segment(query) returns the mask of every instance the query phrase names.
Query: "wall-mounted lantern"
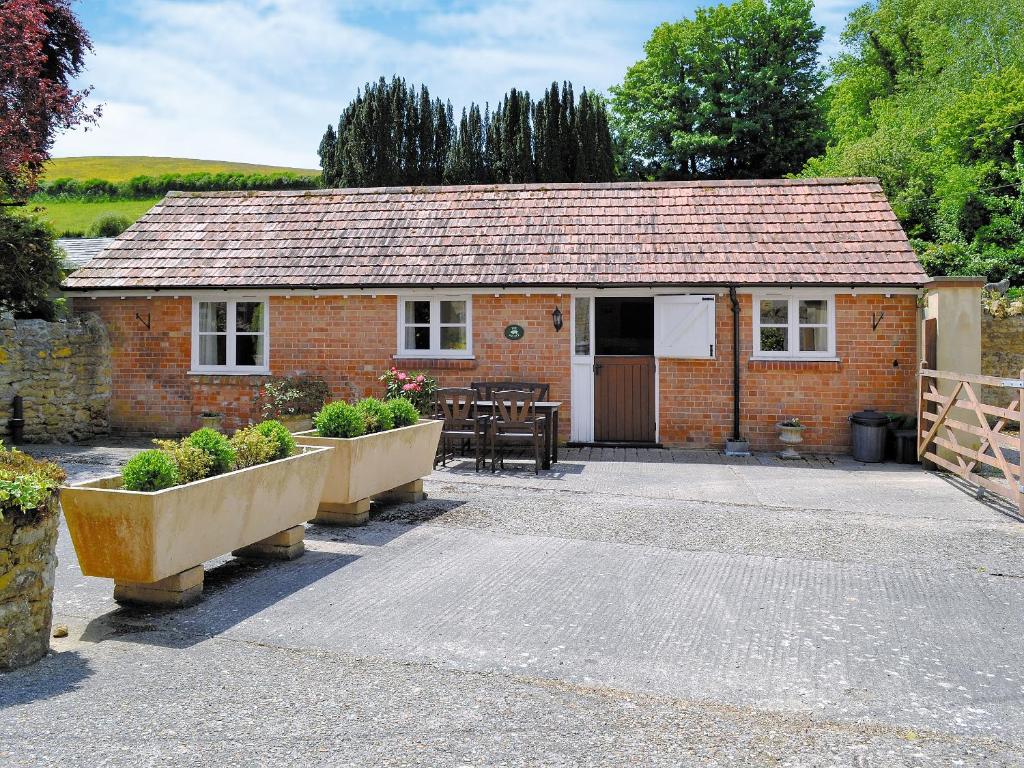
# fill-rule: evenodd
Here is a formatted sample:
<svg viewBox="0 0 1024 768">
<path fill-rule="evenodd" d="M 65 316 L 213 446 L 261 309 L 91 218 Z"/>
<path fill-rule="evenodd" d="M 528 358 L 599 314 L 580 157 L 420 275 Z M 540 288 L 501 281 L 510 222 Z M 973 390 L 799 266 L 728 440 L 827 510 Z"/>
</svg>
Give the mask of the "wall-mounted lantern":
<svg viewBox="0 0 1024 768">
<path fill-rule="evenodd" d="M 556 332 L 561 330 L 563 326 L 563 317 L 560 309 L 556 306 L 552 313 L 552 318 L 553 326 Z"/>
</svg>

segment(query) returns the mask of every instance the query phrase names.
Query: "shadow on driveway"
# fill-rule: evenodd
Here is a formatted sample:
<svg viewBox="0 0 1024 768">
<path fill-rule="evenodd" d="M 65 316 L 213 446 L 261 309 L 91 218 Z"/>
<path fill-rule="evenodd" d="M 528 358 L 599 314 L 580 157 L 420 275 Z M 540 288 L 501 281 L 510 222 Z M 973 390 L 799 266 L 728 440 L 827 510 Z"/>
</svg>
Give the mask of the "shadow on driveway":
<svg viewBox="0 0 1024 768">
<path fill-rule="evenodd" d="M 358 559 L 356 555 L 308 551 L 301 558 L 290 562 L 257 561 L 234 558 L 205 571 L 203 596 L 197 604 L 186 608 L 157 609 L 148 607 L 122 606 L 90 621 L 81 638 L 83 642 L 101 642 L 111 639 L 174 648 L 186 648 L 218 635 L 275 604 L 292 596 Z"/>
<path fill-rule="evenodd" d="M 13 706 L 22 705 L 63 695 L 80 689 L 83 682 L 93 674 L 89 662 L 76 651 L 66 651 L 58 653 L 52 653 L 34 665 L 7 673 L 0 673 L 0 711 Z"/>
</svg>

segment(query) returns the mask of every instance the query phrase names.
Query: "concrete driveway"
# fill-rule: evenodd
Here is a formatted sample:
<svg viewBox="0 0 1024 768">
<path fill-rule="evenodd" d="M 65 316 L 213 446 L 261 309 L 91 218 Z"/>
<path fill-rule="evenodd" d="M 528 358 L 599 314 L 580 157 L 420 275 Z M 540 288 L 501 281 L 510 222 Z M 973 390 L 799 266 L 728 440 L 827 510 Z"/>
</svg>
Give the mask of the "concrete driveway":
<svg viewBox="0 0 1024 768">
<path fill-rule="evenodd" d="M 786 463 L 764 456 L 738 461 L 705 452 L 574 451 L 539 478 L 524 470 L 476 474 L 470 461 L 433 474 L 427 502 L 378 509 L 365 529 L 307 528 L 307 555 L 293 563 L 254 565 L 228 559 L 209 564 L 203 602 L 175 613 L 120 609 L 111 600 L 111 583 L 80 576 L 66 532 L 61 541 L 55 619 L 71 628 L 44 663 L 0 678 L 0 764 L 19 765 L 688 765 L 813 766 L 1024 765 L 1019 719 L 1024 700 L 1024 525 L 943 478 L 914 468 L 825 459 Z M 108 471 L 129 449 L 58 450 L 77 478 Z"/>
</svg>

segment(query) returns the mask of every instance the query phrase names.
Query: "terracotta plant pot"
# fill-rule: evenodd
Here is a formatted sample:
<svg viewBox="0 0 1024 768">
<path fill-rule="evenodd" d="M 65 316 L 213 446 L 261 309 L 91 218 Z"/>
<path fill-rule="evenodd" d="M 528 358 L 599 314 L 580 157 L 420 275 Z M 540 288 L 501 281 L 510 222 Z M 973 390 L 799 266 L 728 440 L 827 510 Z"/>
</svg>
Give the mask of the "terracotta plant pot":
<svg viewBox="0 0 1024 768">
<path fill-rule="evenodd" d="M 295 434 L 298 445 L 332 447 L 329 472 L 314 522 L 338 525 L 360 525 L 367 521 L 371 498 L 386 496 L 399 500 L 414 501 L 423 498 L 421 478 L 431 474 L 443 424 L 440 420 L 422 419 L 413 425 L 353 438 L 322 438 L 312 431 Z"/>
<path fill-rule="evenodd" d="M 286 545 L 276 538 L 314 516 L 330 463 L 330 451 L 308 448 L 294 456 L 154 492 L 123 491 L 121 475 L 108 476 L 63 488 L 61 502 L 83 575 L 115 579 L 115 599 L 120 592 L 135 595 L 129 601 L 183 604 L 201 592 L 201 567 L 198 574 L 198 591 L 193 588 L 194 575 L 183 580 L 182 575 L 219 556 L 262 543 L 273 558 L 274 540 L 280 544 L 279 557 L 301 554 L 301 532 L 291 532 Z M 188 593 L 175 600 L 173 595 L 155 596 L 153 600 L 137 597 L 140 589 L 170 579 L 183 588 L 151 587 L 149 592 Z"/>
<path fill-rule="evenodd" d="M 59 516 L 56 493 L 44 509 L 30 514 L 6 512 L 0 522 L 0 553 L 7 556 L 0 565 L 0 672 L 26 666 L 39 660 L 48 653 L 52 614 L 52 603 Z"/>
</svg>

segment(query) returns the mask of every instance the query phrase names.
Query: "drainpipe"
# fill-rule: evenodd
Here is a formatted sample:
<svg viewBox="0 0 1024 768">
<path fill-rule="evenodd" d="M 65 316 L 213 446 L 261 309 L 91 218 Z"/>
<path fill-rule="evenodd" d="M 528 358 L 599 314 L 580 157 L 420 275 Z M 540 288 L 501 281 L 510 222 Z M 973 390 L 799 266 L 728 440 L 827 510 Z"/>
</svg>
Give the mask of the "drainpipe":
<svg viewBox="0 0 1024 768">
<path fill-rule="evenodd" d="M 741 396 L 740 377 L 740 307 L 736 289 L 733 285 L 729 290 L 733 323 L 733 416 L 732 437 L 726 443 L 725 454 L 731 456 L 750 456 L 749 443 L 741 437 L 740 428 L 740 400 Z"/>
</svg>

